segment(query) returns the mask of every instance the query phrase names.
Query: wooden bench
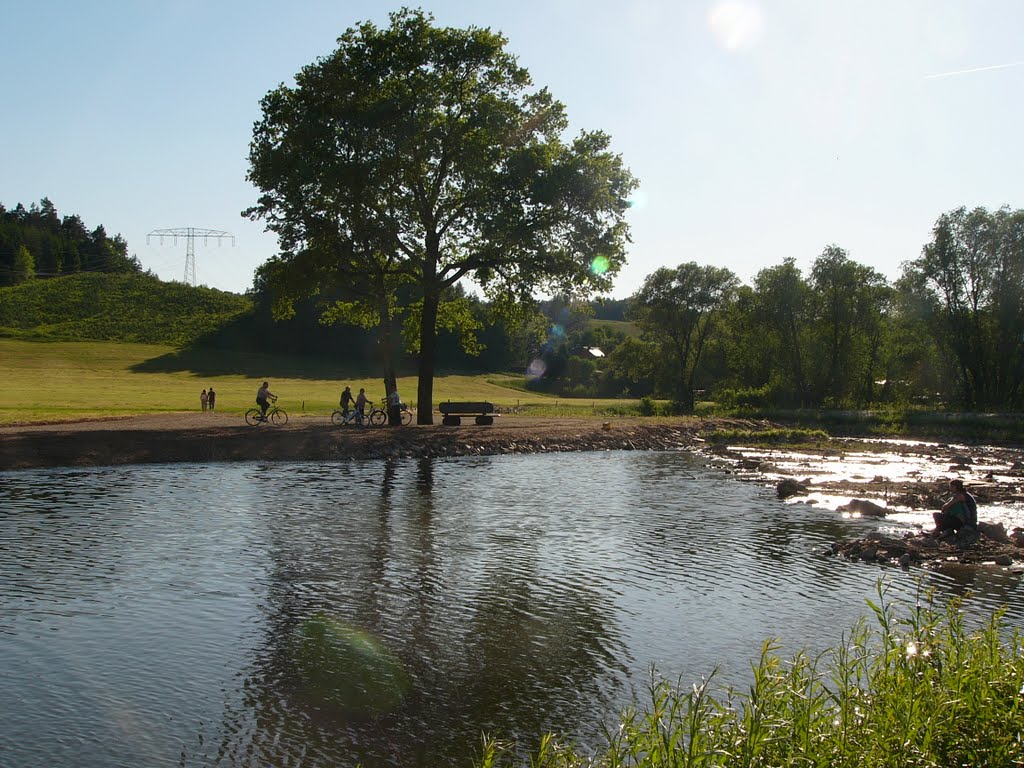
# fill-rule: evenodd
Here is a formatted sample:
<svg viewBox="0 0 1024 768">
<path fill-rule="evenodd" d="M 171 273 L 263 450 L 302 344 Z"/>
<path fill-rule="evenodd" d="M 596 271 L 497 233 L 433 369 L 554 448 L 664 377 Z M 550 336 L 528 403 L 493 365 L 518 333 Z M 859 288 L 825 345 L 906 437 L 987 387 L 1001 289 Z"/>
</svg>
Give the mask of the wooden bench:
<svg viewBox="0 0 1024 768">
<path fill-rule="evenodd" d="M 443 416 L 442 424 L 448 426 L 460 426 L 462 416 L 474 416 L 476 425 L 488 425 L 493 424 L 495 413 L 494 405 L 489 402 L 459 402 L 447 401 L 439 404 L 439 410 Z"/>
</svg>

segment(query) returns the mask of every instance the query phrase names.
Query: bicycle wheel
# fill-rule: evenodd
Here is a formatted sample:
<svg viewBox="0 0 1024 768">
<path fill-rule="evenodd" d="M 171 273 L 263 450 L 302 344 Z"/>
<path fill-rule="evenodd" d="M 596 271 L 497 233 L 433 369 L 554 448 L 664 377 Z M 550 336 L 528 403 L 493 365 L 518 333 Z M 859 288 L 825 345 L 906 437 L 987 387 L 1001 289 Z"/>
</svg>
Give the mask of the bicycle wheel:
<svg viewBox="0 0 1024 768">
<path fill-rule="evenodd" d="M 413 420 L 413 414 L 411 410 L 406 409 L 401 411 L 401 423 L 403 426 L 407 426 L 411 424 Z"/>
<path fill-rule="evenodd" d="M 262 411 L 258 408 L 251 408 L 245 414 L 245 422 L 251 426 L 256 426 L 262 423 Z"/>
<path fill-rule="evenodd" d="M 387 423 L 387 415 L 385 411 L 377 409 L 374 409 L 369 416 L 369 422 L 371 426 L 380 427 Z"/>
<path fill-rule="evenodd" d="M 345 418 L 343 412 L 339 410 L 333 410 L 331 417 L 331 421 L 334 425 L 339 426 L 343 425 L 345 422 Z"/>
<path fill-rule="evenodd" d="M 270 414 L 270 420 L 272 424 L 280 426 L 287 424 L 288 416 L 286 412 L 280 409 L 275 408 Z"/>
</svg>

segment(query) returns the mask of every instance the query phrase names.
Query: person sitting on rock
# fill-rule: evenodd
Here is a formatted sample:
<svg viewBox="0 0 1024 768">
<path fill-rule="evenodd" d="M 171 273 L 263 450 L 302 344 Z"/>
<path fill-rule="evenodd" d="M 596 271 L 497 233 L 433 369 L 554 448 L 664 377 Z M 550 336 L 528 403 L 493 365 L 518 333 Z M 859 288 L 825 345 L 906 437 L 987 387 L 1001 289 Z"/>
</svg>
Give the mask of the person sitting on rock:
<svg viewBox="0 0 1024 768">
<path fill-rule="evenodd" d="M 955 534 L 964 528 L 975 528 L 977 524 L 977 503 L 975 498 L 966 490 L 962 480 L 953 478 L 949 483 L 949 489 L 952 495 L 939 511 L 932 514 L 936 526 L 930 534 L 934 537 L 938 537 L 947 531 L 951 531 Z"/>
</svg>

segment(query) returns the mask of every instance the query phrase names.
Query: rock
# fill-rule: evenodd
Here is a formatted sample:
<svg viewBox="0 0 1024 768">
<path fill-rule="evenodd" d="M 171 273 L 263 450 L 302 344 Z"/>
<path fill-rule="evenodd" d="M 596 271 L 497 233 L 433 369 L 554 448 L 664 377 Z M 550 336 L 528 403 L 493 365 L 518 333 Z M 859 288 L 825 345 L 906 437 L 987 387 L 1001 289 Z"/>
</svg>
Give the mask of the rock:
<svg viewBox="0 0 1024 768">
<path fill-rule="evenodd" d="M 838 507 L 836 511 L 847 513 L 858 514 L 871 517 L 883 517 L 887 514 L 887 510 L 883 507 L 869 500 L 857 499 L 852 499 L 849 503 Z"/>
<path fill-rule="evenodd" d="M 899 566 L 905 569 L 909 568 L 912 562 L 912 556 L 908 553 L 905 552 L 900 556 L 899 561 Z"/>
<path fill-rule="evenodd" d="M 806 494 L 808 491 L 806 486 L 795 480 L 786 478 L 778 483 L 776 489 L 778 498 L 785 499 L 797 495 Z"/>
<path fill-rule="evenodd" d="M 974 462 L 972 458 L 968 456 L 962 455 L 956 455 L 951 458 L 952 462 L 957 465 L 972 465 Z"/>
<path fill-rule="evenodd" d="M 979 521 L 978 525 L 978 529 L 982 535 L 991 540 L 999 543 L 1008 544 L 1014 543 L 1008 535 L 1003 524 L 995 524 Z"/>
<path fill-rule="evenodd" d="M 1024 470 L 1024 462 L 1019 461 L 1015 461 L 1010 468 L 1012 470 Z"/>
<path fill-rule="evenodd" d="M 859 553 L 859 557 L 862 561 L 869 562 L 875 560 L 878 551 L 876 547 L 867 547 Z"/>
<path fill-rule="evenodd" d="M 1013 564 L 1012 558 L 1008 555 L 1003 554 L 996 557 L 995 562 L 996 565 L 1005 566 L 1009 566 Z"/>
</svg>

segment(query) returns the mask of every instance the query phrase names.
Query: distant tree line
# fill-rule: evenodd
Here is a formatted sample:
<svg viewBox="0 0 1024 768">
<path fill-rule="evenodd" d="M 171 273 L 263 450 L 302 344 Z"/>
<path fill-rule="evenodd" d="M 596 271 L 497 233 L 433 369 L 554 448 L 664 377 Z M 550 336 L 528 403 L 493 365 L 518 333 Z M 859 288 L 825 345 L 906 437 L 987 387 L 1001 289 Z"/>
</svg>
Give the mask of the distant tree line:
<svg viewBox="0 0 1024 768">
<path fill-rule="evenodd" d="M 552 332 L 537 351 L 535 388 L 571 396 L 649 396 L 671 400 L 674 411 L 692 412 L 697 394 L 725 405 L 761 407 L 863 407 L 884 403 L 941 405 L 969 409 L 1020 409 L 1024 403 L 1024 210 L 957 209 L 941 215 L 919 257 L 903 264 L 902 275 L 892 284 L 873 268 L 857 263 L 838 245 L 827 246 L 803 275 L 792 258 L 761 270 L 748 287 L 727 269 L 690 263 L 655 271 L 626 303 L 625 316 L 642 331 L 637 337 L 587 320 L 596 313 L 592 306 L 546 305 Z M 604 357 L 589 357 L 586 350 L 599 346 Z"/>
<path fill-rule="evenodd" d="M 19 202 L 11 211 L 0 204 L 0 286 L 14 285 L 37 278 L 49 278 L 82 272 L 102 272 L 111 273 L 142 272 L 141 266 L 137 259 L 128 255 L 126 241 L 119 235 L 110 238 L 102 225 L 89 229 L 78 215 L 59 216 L 52 202 L 44 197 L 39 204 L 32 203 L 27 209 Z"/>
</svg>

